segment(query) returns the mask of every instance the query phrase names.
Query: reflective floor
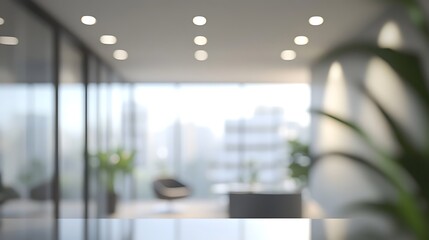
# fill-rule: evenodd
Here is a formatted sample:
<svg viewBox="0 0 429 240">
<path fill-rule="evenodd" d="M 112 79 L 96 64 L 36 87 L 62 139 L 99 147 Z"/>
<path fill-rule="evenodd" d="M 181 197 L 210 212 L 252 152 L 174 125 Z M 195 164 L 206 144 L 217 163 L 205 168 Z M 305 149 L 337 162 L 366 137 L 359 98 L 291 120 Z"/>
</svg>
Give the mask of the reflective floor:
<svg viewBox="0 0 429 240">
<path fill-rule="evenodd" d="M 142 239 L 149 240 L 221 240 L 283 240 L 287 239 L 298 240 L 344 239 L 344 232 L 349 220 L 341 219 L 320 220 L 300 219 L 136 219 L 132 220 L 126 219 L 92 219 L 88 220 L 76 219 L 64 219 L 58 220 L 58 235 L 55 235 L 55 222 L 47 219 L 2 219 L 0 229 L 0 239 L 17 240 L 35 239 L 33 240 L 52 239 L 67 240 L 77 240 L 81 239 L 98 240 L 138 240 Z"/>
</svg>

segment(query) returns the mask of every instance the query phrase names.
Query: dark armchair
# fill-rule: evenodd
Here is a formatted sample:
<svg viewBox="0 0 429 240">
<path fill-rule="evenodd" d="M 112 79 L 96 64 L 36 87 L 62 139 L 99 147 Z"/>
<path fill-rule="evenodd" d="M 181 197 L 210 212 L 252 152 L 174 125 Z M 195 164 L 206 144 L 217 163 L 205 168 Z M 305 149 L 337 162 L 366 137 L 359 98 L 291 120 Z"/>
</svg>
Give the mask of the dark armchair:
<svg viewBox="0 0 429 240">
<path fill-rule="evenodd" d="M 19 198 L 19 193 L 18 195 L 17 191 L 10 187 L 0 187 L 0 205 L 1 205 L 10 200 L 16 199 Z"/>
<path fill-rule="evenodd" d="M 0 171 L 0 205 L 1 205 L 10 200 L 19 198 L 19 195 L 17 191 L 10 187 L 4 186 L 2 180 L 2 175 Z"/>
<path fill-rule="evenodd" d="M 166 209 L 161 212 L 166 213 L 171 213 L 176 212 L 172 205 L 172 201 L 176 199 L 179 199 L 184 198 L 189 196 L 191 191 L 190 190 L 186 185 L 175 179 L 171 178 L 161 178 L 163 179 L 158 179 L 153 182 L 153 189 L 155 194 L 158 199 L 167 200 L 168 200 L 168 204 L 167 209 Z"/>
<path fill-rule="evenodd" d="M 155 194 L 157 198 L 165 200 L 173 200 L 188 197 L 190 194 L 190 189 L 186 185 L 175 179 L 171 178 L 161 178 L 163 179 L 158 179 L 153 182 L 153 189 Z"/>
</svg>

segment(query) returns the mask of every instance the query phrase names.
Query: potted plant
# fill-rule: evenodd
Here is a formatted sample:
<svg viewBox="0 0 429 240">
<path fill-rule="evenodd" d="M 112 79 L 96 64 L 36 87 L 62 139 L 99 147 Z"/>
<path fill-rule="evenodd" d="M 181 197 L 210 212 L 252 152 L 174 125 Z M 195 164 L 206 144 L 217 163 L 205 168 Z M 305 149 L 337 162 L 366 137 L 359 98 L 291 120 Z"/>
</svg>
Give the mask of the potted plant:
<svg viewBox="0 0 429 240">
<path fill-rule="evenodd" d="M 248 180 L 249 186 L 251 190 L 256 190 L 258 186 L 259 176 L 259 170 L 258 166 L 257 161 L 253 160 L 249 160 L 247 164 L 248 174 Z"/>
<path fill-rule="evenodd" d="M 119 173 L 126 174 L 131 174 L 133 170 L 134 165 L 135 151 L 129 152 L 126 151 L 121 148 L 117 148 L 119 149 L 113 151 L 101 152 L 97 154 L 98 164 L 98 168 L 101 174 L 106 185 L 107 190 L 107 194 L 106 198 L 107 202 L 107 211 L 110 215 L 115 212 L 118 197 L 115 188 L 115 184 L 116 178 Z"/>
<path fill-rule="evenodd" d="M 300 189 L 304 188 L 307 185 L 309 169 L 311 161 L 309 145 L 303 143 L 298 140 L 290 140 L 286 143 L 288 143 L 289 150 L 289 154 L 290 158 L 289 159 L 288 169 L 289 177 L 293 178 Z"/>
<path fill-rule="evenodd" d="M 351 130 L 367 144 L 378 155 L 373 157 L 379 161 L 374 161 L 363 155 L 341 151 L 334 151 L 315 156 L 311 168 L 321 160 L 331 156 L 341 156 L 360 165 L 373 172 L 385 180 L 395 192 L 395 197 L 369 202 L 360 202 L 351 209 L 367 210 L 384 215 L 396 223 L 397 228 L 407 233 L 411 239 L 425 240 L 429 239 L 429 129 L 429 125 L 426 121 L 421 128 L 427 134 L 426 142 L 422 145 L 413 144 L 412 138 L 398 121 L 365 86 L 361 86 L 361 92 L 376 108 L 384 119 L 397 145 L 396 152 L 388 152 L 384 149 L 362 128 L 356 123 L 320 109 L 313 110 L 314 114 L 331 119 Z M 409 88 L 416 97 L 425 117 L 429 120 L 429 81 L 424 72 L 424 63 L 419 53 L 380 47 L 373 43 L 362 43 L 358 42 L 336 49 L 323 58 L 322 62 L 327 61 L 331 62 L 343 55 L 358 53 L 364 53 L 378 57 L 385 61 L 399 76 L 405 86 Z M 392 1 L 403 5 L 416 29 L 420 31 L 427 47 L 429 47 L 429 23 L 422 6 L 417 0 L 396 0 Z"/>
</svg>

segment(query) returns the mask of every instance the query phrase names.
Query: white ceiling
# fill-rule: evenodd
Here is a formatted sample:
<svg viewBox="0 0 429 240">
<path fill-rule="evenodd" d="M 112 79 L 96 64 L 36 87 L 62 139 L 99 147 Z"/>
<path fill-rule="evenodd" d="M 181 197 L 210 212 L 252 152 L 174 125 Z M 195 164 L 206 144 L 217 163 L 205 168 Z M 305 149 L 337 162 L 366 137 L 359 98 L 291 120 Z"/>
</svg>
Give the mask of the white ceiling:
<svg viewBox="0 0 429 240">
<path fill-rule="evenodd" d="M 133 81 L 166 82 L 186 82 L 190 81 L 205 82 L 300 82 L 309 80 L 308 66 L 311 62 L 332 47 L 355 36 L 386 8 L 379 0 L 210 0 L 55 0 L 35 0 L 43 7 L 55 16 L 129 80 Z M 112 46 L 99 44 L 99 37 L 103 34 L 112 34 L 118 37 L 118 43 Z M 286 49 L 292 49 L 297 51 L 298 56 L 296 60 L 288 62 L 280 59 L 280 52 Z M 127 61 L 113 60 L 112 54 L 115 49 L 126 49 L 130 55 Z M 326 21 L 322 26 L 316 27 L 308 25 L 308 18 L 313 15 L 322 15 Z M 196 61 L 193 56 L 194 50 L 203 49 L 208 51 L 209 57 L 205 62 Z M 82 15 L 94 15 L 97 19 L 97 24 L 93 26 L 85 26 L 79 21 Z M 296 46 L 292 41 L 296 35 L 307 35 L 311 42 L 305 46 Z M 192 25 L 192 18 L 197 15 L 204 15 L 207 19 L 207 23 L 204 27 Z M 208 44 L 202 47 L 194 45 L 193 38 L 199 34 L 208 37 Z"/>
</svg>

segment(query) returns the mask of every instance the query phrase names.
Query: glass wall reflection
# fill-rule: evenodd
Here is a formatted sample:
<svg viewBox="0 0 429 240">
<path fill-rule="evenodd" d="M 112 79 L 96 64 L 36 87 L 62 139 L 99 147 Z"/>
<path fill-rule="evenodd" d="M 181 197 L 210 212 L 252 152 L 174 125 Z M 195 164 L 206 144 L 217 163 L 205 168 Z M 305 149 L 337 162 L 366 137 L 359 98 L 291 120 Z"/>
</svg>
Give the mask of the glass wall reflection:
<svg viewBox="0 0 429 240">
<path fill-rule="evenodd" d="M 59 106 L 59 137 L 60 185 L 60 218 L 82 218 L 84 213 L 83 208 L 83 195 L 84 141 L 84 109 L 85 105 L 84 100 L 84 90 L 82 70 L 82 64 L 83 58 L 81 52 L 64 34 L 60 41 L 60 61 Z M 82 238 L 83 225 L 81 221 L 72 227 L 75 229 L 74 236 L 77 238 Z M 59 228 L 59 232 L 63 237 L 67 232 L 67 227 L 60 223 Z"/>
<path fill-rule="evenodd" d="M 63 218 L 83 218 L 83 194 L 84 144 L 84 88 L 82 72 L 82 55 L 79 50 L 67 37 L 63 36 L 60 42 L 60 74 L 59 97 L 59 109 L 60 163 L 60 180 L 61 196 L 60 213 Z"/>
<path fill-rule="evenodd" d="M 87 109 L 88 113 L 87 117 L 88 131 L 88 141 L 89 173 L 88 187 L 89 193 L 87 205 L 88 211 L 88 217 L 92 219 L 97 218 L 100 214 L 98 206 L 100 188 L 99 187 L 99 176 L 95 157 L 98 151 L 99 143 L 99 120 L 98 109 L 99 103 L 98 96 L 99 92 L 98 90 L 99 64 L 94 57 L 90 57 L 88 63 L 89 76 L 87 90 Z M 97 239 L 98 237 L 97 229 L 98 223 L 94 221 L 87 222 L 88 227 L 87 235 L 88 239 Z"/>
<path fill-rule="evenodd" d="M 327 226 L 331 224 L 332 220 L 286 219 L 171 219 L 140 219 L 136 220 L 118 219 L 93 219 L 87 221 L 92 222 L 91 226 L 100 226 L 97 230 L 99 238 L 90 238 L 91 239 L 126 240 L 138 240 L 142 239 L 153 240 L 199 240 L 203 239 L 210 240 L 216 240 L 220 239 L 231 240 L 282 240 L 286 239 L 297 240 L 345 239 L 344 231 L 353 226 L 353 220 L 336 219 L 337 225 L 342 227 L 333 228 Z M 65 227 L 58 240 L 83 240 L 81 232 L 76 230 L 83 224 L 84 220 L 80 219 L 60 219 L 59 224 Z M 26 239 L 13 234 L 17 229 L 10 228 L 7 234 L 13 237 L 6 239 L 16 240 Z M 37 224 L 32 227 L 27 228 L 24 232 L 35 233 L 42 231 Z M 6 224 L 14 224 L 21 226 L 25 223 L 21 220 L 7 220 Z M 35 234 L 36 238 L 30 238 L 36 240 L 41 240 L 44 238 L 38 238 Z M 334 235 L 338 238 L 326 238 Z"/>
<path fill-rule="evenodd" d="M 34 233 L 42 239 L 52 239 L 53 223 L 53 202 L 51 197 L 54 155 L 54 90 L 52 70 L 52 57 L 53 33 L 47 24 L 36 17 L 32 13 L 17 6 L 14 1 L 2 0 L 0 4 L 0 16 L 4 19 L 4 23 L 0 28 L 0 35 L 16 39 L 12 45 L 0 44 L 0 203 L 0 239 L 12 239 L 2 230 L 9 227 L 13 229 L 45 229 Z M 31 232 L 22 231 L 17 235 L 23 239 L 33 237 Z M 17 219 L 15 223 L 5 222 L 4 219 Z M 30 219 L 39 219 L 34 225 Z"/>
</svg>

